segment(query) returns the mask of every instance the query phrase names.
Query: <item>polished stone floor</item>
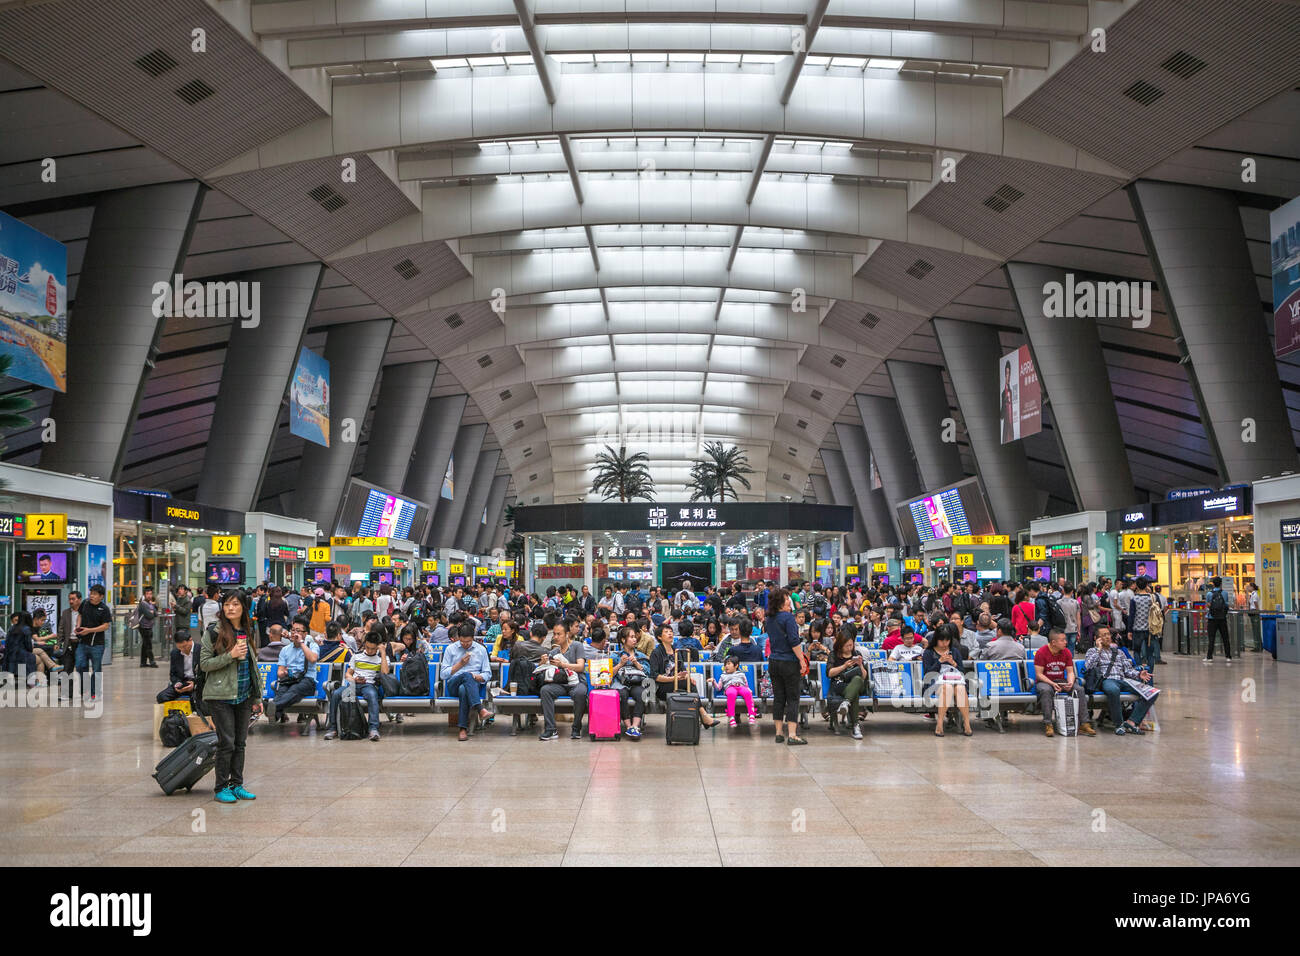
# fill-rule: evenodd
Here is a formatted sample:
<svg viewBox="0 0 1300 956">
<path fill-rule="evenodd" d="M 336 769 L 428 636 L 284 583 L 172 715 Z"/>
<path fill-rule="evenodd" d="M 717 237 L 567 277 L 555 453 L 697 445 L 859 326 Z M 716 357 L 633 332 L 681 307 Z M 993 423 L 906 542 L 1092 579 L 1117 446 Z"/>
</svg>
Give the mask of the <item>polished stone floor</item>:
<svg viewBox="0 0 1300 956">
<path fill-rule="evenodd" d="M 639 743 L 570 741 L 562 724 L 560 741 L 544 744 L 499 725 L 461 745 L 443 717 L 419 716 L 400 726 L 384 722 L 382 742 L 327 742 L 297 726 L 257 725 L 250 740 L 246 778 L 258 801 L 228 807 L 211 801 L 211 775 L 190 795 L 163 796 L 149 774 L 165 750 L 151 735 L 152 695 L 167 673 L 117 663 L 108 669 L 108 700 L 99 720 L 68 710 L 0 709 L 0 864 L 307 864 L 344 854 L 354 864 L 695 864 L 702 865 L 855 863 L 865 865 L 1300 865 L 1300 668 L 1252 654 L 1231 668 L 1180 658 L 1158 669 L 1160 732 L 1143 736 L 1046 740 L 1036 719 L 1021 718 L 1004 736 L 977 726 L 975 736 L 935 739 L 923 717 L 879 713 L 868 718 L 865 741 L 829 736 L 816 720 L 807 748 L 776 747 L 768 720 L 756 731 L 720 729 L 696 747 L 664 747 L 661 716 L 652 716 L 650 734 Z"/>
</svg>

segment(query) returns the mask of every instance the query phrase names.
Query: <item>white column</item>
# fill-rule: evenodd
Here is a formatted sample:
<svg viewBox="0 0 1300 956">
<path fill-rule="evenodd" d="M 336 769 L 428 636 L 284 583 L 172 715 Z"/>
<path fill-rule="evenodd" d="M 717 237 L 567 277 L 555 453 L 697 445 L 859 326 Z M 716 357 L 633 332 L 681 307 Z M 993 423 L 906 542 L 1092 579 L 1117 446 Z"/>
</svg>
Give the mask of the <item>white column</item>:
<svg viewBox="0 0 1300 956">
<path fill-rule="evenodd" d="M 789 582 L 788 569 L 788 532 L 782 531 L 778 533 L 779 548 L 779 575 L 778 582 L 779 586 L 783 588 L 788 586 Z"/>
<path fill-rule="evenodd" d="M 534 569 L 533 564 L 533 536 L 529 534 L 524 534 L 524 547 L 522 577 L 523 586 L 526 592 L 536 591 L 533 580 Z"/>
<path fill-rule="evenodd" d="M 593 595 L 595 591 L 593 579 L 593 537 L 591 532 L 585 532 L 583 536 L 584 558 L 583 564 L 584 568 L 584 584 Z"/>
</svg>

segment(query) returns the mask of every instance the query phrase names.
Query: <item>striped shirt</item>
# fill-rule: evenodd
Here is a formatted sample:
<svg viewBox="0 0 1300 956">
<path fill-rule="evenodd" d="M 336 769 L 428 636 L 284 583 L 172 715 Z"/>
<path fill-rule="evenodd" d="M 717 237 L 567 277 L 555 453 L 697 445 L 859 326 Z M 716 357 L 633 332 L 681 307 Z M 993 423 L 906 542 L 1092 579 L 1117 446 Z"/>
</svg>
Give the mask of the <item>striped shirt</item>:
<svg viewBox="0 0 1300 956">
<path fill-rule="evenodd" d="M 377 682 L 378 677 L 383 659 L 380 654 L 367 654 L 359 651 L 354 657 L 352 661 L 355 679 L 358 684 L 368 684 Z"/>
</svg>

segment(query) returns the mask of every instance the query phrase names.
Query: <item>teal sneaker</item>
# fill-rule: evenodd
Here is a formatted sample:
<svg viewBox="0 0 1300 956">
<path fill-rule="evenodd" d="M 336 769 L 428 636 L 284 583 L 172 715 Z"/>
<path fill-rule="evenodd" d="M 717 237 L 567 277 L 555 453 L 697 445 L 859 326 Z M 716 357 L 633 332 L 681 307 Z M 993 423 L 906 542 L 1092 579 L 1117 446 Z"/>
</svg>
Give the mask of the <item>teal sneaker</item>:
<svg viewBox="0 0 1300 956">
<path fill-rule="evenodd" d="M 240 800 L 255 800 L 256 796 L 241 785 L 237 787 L 233 788 L 233 793 L 236 798 Z"/>
<path fill-rule="evenodd" d="M 228 804 L 232 804 L 237 802 L 237 798 L 234 791 L 230 788 L 226 788 L 216 792 L 215 797 L 216 801 Z"/>
</svg>

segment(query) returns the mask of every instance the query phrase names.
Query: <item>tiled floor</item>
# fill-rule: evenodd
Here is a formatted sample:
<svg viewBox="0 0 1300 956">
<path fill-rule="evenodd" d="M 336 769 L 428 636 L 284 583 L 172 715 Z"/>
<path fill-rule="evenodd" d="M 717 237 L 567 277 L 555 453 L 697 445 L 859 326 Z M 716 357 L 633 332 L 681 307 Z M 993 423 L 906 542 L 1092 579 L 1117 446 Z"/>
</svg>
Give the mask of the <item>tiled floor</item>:
<svg viewBox="0 0 1300 956">
<path fill-rule="evenodd" d="M 503 725 L 460 745 L 443 717 L 417 717 L 400 726 L 385 723 L 382 742 L 327 742 L 296 727 L 258 725 L 249 743 L 247 778 L 259 800 L 228 807 L 211 801 L 211 775 L 193 795 L 163 796 L 149 774 L 165 750 L 151 735 L 152 695 L 167 673 L 120 664 L 108 668 L 109 696 L 102 718 L 89 720 L 70 710 L 0 709 L 0 864 L 154 864 L 179 858 L 197 864 L 309 864 L 342 850 L 357 864 L 585 864 L 704 864 L 790 863 L 1068 865 L 1297 865 L 1300 854 L 1300 669 L 1252 654 L 1231 668 L 1178 658 L 1159 670 L 1161 731 L 1141 738 L 1044 739 L 1039 721 L 1023 717 L 1005 736 L 977 727 L 975 736 L 935 739 L 921 717 L 878 713 L 868 719 L 865 741 L 829 736 L 815 720 L 809 747 L 774 746 L 770 720 L 755 731 L 720 729 L 696 747 L 665 747 L 659 715 L 641 743 L 570 741 L 563 724 L 560 741 L 542 745 L 533 733 L 512 739 Z"/>
</svg>

